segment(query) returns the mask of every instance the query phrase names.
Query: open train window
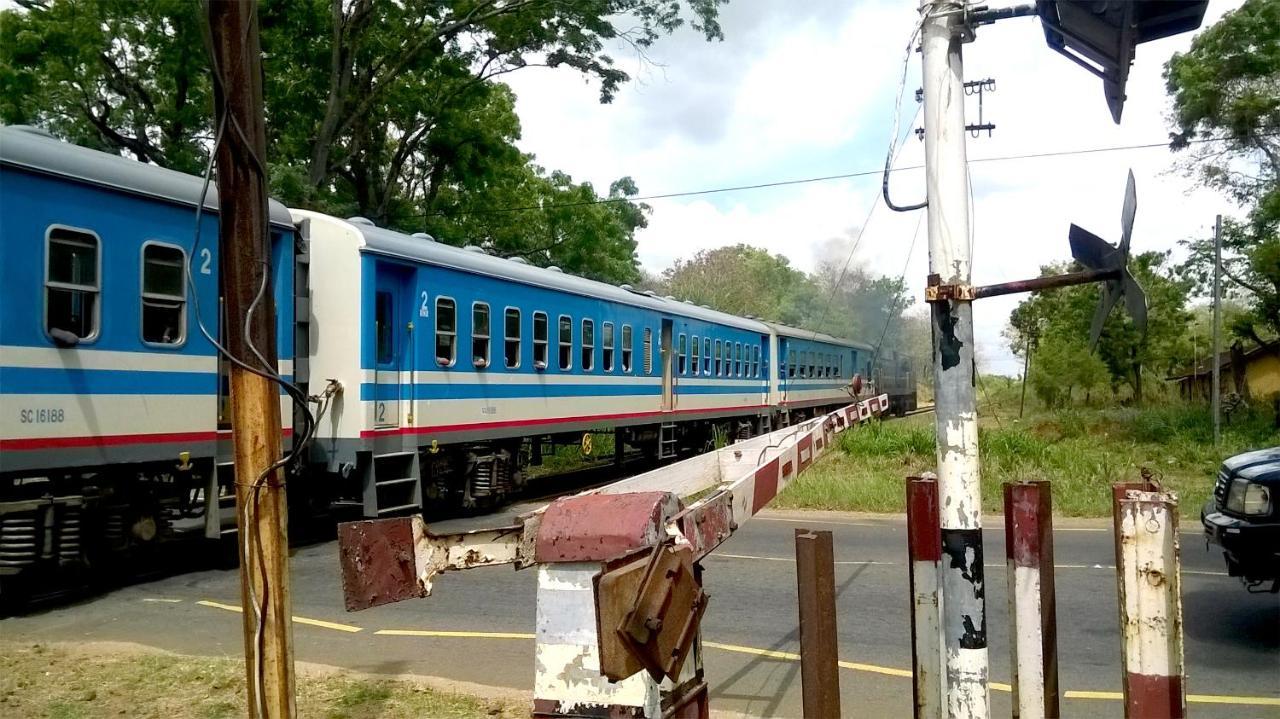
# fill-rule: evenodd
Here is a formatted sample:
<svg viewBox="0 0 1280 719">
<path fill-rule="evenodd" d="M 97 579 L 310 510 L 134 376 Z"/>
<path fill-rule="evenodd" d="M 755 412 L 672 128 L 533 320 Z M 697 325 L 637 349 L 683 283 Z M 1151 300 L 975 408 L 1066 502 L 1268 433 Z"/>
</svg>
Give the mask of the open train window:
<svg viewBox="0 0 1280 719">
<path fill-rule="evenodd" d="M 611 321 L 602 323 L 602 369 L 606 372 L 612 372 L 614 368 L 614 350 L 615 346 L 614 325 Z"/>
<path fill-rule="evenodd" d="M 388 365 L 392 363 L 394 358 L 392 323 L 393 298 L 391 292 L 377 292 L 375 296 L 375 361 L 377 365 Z"/>
<path fill-rule="evenodd" d="M 628 324 L 623 324 L 621 332 L 621 341 L 622 345 L 621 354 L 621 368 L 624 373 L 632 373 L 632 367 L 633 340 L 632 331 L 632 327 Z"/>
<path fill-rule="evenodd" d="M 594 366 L 594 321 L 590 319 L 583 319 L 581 323 L 581 367 L 584 372 L 593 370 Z"/>
<path fill-rule="evenodd" d="M 703 374 L 707 375 L 711 375 L 712 351 L 712 339 L 708 337 L 703 339 Z"/>
<path fill-rule="evenodd" d="M 722 376 L 722 341 L 716 338 L 715 342 L 714 353 L 714 376 Z"/>
<path fill-rule="evenodd" d="M 437 363 L 441 366 L 448 367 L 453 366 L 456 360 L 456 303 L 452 298 L 438 297 L 436 301 L 435 333 L 436 343 L 435 351 Z"/>
<path fill-rule="evenodd" d="M 569 370 L 572 366 L 572 320 L 570 316 L 566 315 L 560 315 L 558 319 L 558 346 L 559 350 L 558 357 L 560 370 Z"/>
<path fill-rule="evenodd" d="M 505 340 L 504 344 L 505 364 L 506 368 L 511 369 L 519 368 L 520 362 L 521 328 L 520 322 L 521 318 L 520 309 L 509 307 L 505 309 Z"/>
<path fill-rule="evenodd" d="M 695 377 L 699 374 L 701 365 L 700 362 L 700 338 L 696 335 L 691 337 L 691 372 Z"/>
<path fill-rule="evenodd" d="M 490 363 L 491 332 L 490 327 L 490 309 L 488 303 L 474 302 L 472 309 L 472 348 L 473 366 L 477 368 L 487 368 Z"/>
<path fill-rule="evenodd" d="M 687 370 L 687 336 L 682 333 L 678 335 L 677 358 L 677 373 L 682 376 L 686 374 Z"/>
<path fill-rule="evenodd" d="M 62 344 L 74 344 L 95 339 L 99 330 L 98 304 L 100 291 L 99 273 L 100 269 L 99 238 L 90 232 L 62 227 L 51 227 L 48 232 L 45 284 L 45 328 L 50 337 Z"/>
<path fill-rule="evenodd" d="M 186 258 L 184 250 L 175 246 L 149 242 L 144 244 L 142 250 L 141 311 L 142 338 L 144 343 L 157 345 L 178 346 L 184 343 L 186 338 L 186 294 L 184 288 L 184 273 Z"/>
<path fill-rule="evenodd" d="M 738 377 L 743 377 L 743 363 L 742 344 L 738 341 L 735 345 L 735 354 L 734 375 Z"/>
<path fill-rule="evenodd" d="M 643 340 L 642 349 L 644 354 L 642 360 L 643 370 L 646 375 L 651 375 L 653 370 L 652 341 L 652 329 L 647 327 L 643 331 Z"/>
<path fill-rule="evenodd" d="M 787 365 L 786 376 L 789 378 L 795 377 L 796 373 L 796 354 L 794 350 L 788 348 L 787 355 Z"/>
<path fill-rule="evenodd" d="M 810 378 L 816 377 L 815 351 L 808 351 L 806 354 L 807 358 L 808 376 Z"/>
<path fill-rule="evenodd" d="M 533 313 L 533 336 L 534 368 L 540 370 L 545 370 L 549 363 L 549 326 L 548 315 L 544 312 L 538 311 Z"/>
<path fill-rule="evenodd" d="M 759 346 L 753 346 L 753 367 L 752 376 L 757 379 L 760 378 L 761 362 L 761 350 Z"/>
</svg>

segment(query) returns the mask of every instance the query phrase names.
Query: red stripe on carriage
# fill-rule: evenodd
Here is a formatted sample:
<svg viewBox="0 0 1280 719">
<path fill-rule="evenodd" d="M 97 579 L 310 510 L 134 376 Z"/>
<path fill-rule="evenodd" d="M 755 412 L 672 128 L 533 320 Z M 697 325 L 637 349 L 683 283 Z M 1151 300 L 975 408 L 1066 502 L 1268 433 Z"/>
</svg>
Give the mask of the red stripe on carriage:
<svg viewBox="0 0 1280 719">
<path fill-rule="evenodd" d="M 593 415 L 486 422 L 399 428 L 379 430 L 365 430 L 360 433 L 361 438 L 409 434 L 443 433 L 528 426 L 609 420 L 665 417 L 676 415 L 715 413 L 730 410 L 751 410 L 767 408 L 771 405 L 754 405 L 662 411 Z"/>
<path fill-rule="evenodd" d="M 753 515 L 757 513 L 775 497 L 777 493 L 779 459 L 775 458 L 755 471 L 754 489 L 752 511 Z"/>
<path fill-rule="evenodd" d="M 212 431 L 110 435 L 0 439 L 0 449 L 10 451 L 47 449 L 119 446 L 135 444 L 158 444 L 204 442 L 231 438 L 231 432 L 227 430 Z M 282 436 L 290 436 L 294 432 L 291 428 L 282 428 Z"/>
</svg>

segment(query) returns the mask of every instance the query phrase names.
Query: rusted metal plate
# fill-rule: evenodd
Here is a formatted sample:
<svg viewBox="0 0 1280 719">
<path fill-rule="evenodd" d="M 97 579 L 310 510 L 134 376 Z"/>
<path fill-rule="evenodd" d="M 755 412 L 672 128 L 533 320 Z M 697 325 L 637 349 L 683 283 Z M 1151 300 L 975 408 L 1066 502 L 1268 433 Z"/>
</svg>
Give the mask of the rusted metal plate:
<svg viewBox="0 0 1280 719">
<path fill-rule="evenodd" d="M 680 513 L 675 519 L 681 533 L 690 543 L 696 561 L 709 553 L 730 536 L 736 527 L 733 517 L 733 493 L 728 491 L 721 491 L 700 501 L 695 505 Z"/>
<path fill-rule="evenodd" d="M 779 461 L 776 457 L 754 472 L 754 492 L 751 510 L 752 515 L 756 514 L 776 496 L 779 477 Z"/>
<path fill-rule="evenodd" d="M 678 497 L 670 492 L 643 492 L 611 495 L 584 495 L 562 498 L 551 504 L 543 514 L 537 534 L 534 560 L 539 563 L 562 562 L 606 561 L 623 557 L 645 548 L 657 545 L 665 535 L 665 524 L 681 509 Z"/>
<path fill-rule="evenodd" d="M 412 517 L 340 523 L 338 527 L 339 553 L 345 606 L 347 611 L 356 611 L 402 600 L 427 596 L 427 590 L 419 584 L 415 558 L 415 544 Z"/>
<path fill-rule="evenodd" d="M 631 610 L 618 628 L 618 634 L 656 681 L 665 677 L 677 682 L 682 667 L 697 634 L 698 627 L 708 602 L 694 571 L 692 549 L 686 545 L 665 545 L 654 553 L 649 562 L 639 593 Z"/>
<path fill-rule="evenodd" d="M 610 680 L 616 682 L 630 677 L 646 668 L 632 652 L 617 628 L 624 623 L 635 602 L 648 569 L 651 552 L 642 552 L 630 558 L 619 560 L 600 574 L 595 582 L 597 631 L 599 644 L 600 672 Z"/>
</svg>

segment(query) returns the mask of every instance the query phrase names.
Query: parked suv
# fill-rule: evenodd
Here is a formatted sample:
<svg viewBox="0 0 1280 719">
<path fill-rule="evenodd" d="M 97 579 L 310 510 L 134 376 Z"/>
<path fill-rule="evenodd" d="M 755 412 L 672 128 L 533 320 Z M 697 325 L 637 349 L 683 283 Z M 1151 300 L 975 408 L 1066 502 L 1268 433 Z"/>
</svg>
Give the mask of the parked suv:
<svg viewBox="0 0 1280 719">
<path fill-rule="evenodd" d="M 1224 461 L 1218 473 L 1213 496 L 1202 509 L 1202 520 L 1207 540 L 1222 547 L 1229 575 L 1241 577 L 1250 591 L 1261 588 L 1266 582 L 1271 582 L 1270 592 L 1280 592 L 1280 446 L 1236 455 Z"/>
</svg>

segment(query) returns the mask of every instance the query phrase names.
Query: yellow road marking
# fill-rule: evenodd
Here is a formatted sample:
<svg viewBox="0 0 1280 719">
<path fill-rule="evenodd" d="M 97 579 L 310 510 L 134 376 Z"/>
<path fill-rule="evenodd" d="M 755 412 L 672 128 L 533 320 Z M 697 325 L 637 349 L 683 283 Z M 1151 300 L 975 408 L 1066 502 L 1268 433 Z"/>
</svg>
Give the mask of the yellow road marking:
<svg viewBox="0 0 1280 719">
<path fill-rule="evenodd" d="M 501 632 L 448 631 L 444 630 L 406 630 L 385 629 L 375 631 L 374 634 L 388 636 L 438 637 L 453 638 L 480 638 L 503 639 L 534 639 L 535 635 L 531 633 Z"/>
<path fill-rule="evenodd" d="M 170 598 L 143 598 L 140 600 L 144 602 L 155 603 L 172 603 L 170 604 L 180 603 L 184 600 L 180 599 Z"/>
<path fill-rule="evenodd" d="M 875 523 L 864 522 L 842 521 L 823 520 L 780 517 L 765 517 L 757 516 L 756 519 L 766 521 L 785 522 L 803 524 L 816 524 L 881 528 L 888 526 L 893 527 L 895 523 L 891 522 Z"/>
<path fill-rule="evenodd" d="M 362 627 L 297 616 L 291 617 L 294 623 L 307 625 L 350 633 L 356 633 L 362 631 Z M 244 612 L 242 607 L 208 600 L 199 600 L 195 604 L 240 613 Z"/>
<path fill-rule="evenodd" d="M 710 556 L 723 558 L 787 562 L 795 563 L 795 559 L 788 557 L 774 557 L 751 555 L 746 555 L 718 552 Z M 864 561 L 835 561 L 835 565 L 870 565 L 897 566 L 896 562 Z"/>
<path fill-rule="evenodd" d="M 527 640 L 534 639 L 535 635 L 531 633 L 507 632 L 478 632 L 468 631 L 383 629 L 375 631 L 375 635 L 452 638 L 512 639 Z M 1255 706 L 1280 706 L 1280 698 L 1245 696 L 1190 694 L 1186 698 L 1189 703 Z M 800 661 L 800 655 L 795 653 L 707 641 L 703 641 L 702 646 L 726 651 L 788 661 Z M 911 679 L 913 673 L 908 670 L 840 660 L 838 666 L 845 669 Z M 1076 690 L 1067 690 L 1063 696 L 1068 699 L 1123 700 L 1123 695 L 1119 692 Z M 294 616 L 293 622 L 351 633 L 363 631 L 360 627 Z M 195 603 L 203 606 L 241 613 L 242 607 L 208 600 L 200 600 Z M 1008 683 L 988 682 L 991 690 L 1011 693 L 1012 688 Z M 158 599 L 165 603 L 176 603 L 182 600 Z"/>
</svg>

